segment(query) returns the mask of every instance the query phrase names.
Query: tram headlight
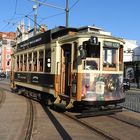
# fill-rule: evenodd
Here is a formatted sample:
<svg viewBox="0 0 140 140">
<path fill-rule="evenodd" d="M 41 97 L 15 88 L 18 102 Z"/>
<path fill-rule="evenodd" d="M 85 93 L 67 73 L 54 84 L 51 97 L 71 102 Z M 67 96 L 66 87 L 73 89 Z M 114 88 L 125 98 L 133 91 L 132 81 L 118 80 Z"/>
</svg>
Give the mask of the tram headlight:
<svg viewBox="0 0 140 140">
<path fill-rule="evenodd" d="M 114 82 L 112 78 L 108 83 L 108 88 L 110 92 L 111 90 L 111 92 L 116 90 L 116 87 Z"/>
</svg>

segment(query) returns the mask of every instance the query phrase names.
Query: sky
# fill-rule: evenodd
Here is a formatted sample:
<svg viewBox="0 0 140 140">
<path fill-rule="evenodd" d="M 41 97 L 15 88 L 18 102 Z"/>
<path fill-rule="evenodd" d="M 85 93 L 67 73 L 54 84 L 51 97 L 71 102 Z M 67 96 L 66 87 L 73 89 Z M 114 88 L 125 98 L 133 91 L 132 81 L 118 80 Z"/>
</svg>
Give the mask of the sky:
<svg viewBox="0 0 140 140">
<path fill-rule="evenodd" d="M 140 46 L 140 0 L 69 0 L 69 27 L 78 27 L 92 25 L 99 27 L 106 31 L 111 32 L 113 36 L 118 37 L 119 37 L 131 40 L 136 40 Z M 15 33 L 16 27 L 23 19 L 27 26 L 30 18 L 31 25 L 33 26 L 34 15 L 33 6 L 36 3 L 31 0 L 1 0 L 0 9 L 0 31 L 3 32 L 7 32 L 14 31 Z M 59 26 L 65 26 L 65 11 L 61 9 L 59 9 L 44 5 L 39 5 L 37 9 L 37 22 L 39 25 L 44 24 L 50 29 Z M 65 9 L 66 1 L 67 0 L 38 0 L 47 4 L 51 4 Z"/>
</svg>

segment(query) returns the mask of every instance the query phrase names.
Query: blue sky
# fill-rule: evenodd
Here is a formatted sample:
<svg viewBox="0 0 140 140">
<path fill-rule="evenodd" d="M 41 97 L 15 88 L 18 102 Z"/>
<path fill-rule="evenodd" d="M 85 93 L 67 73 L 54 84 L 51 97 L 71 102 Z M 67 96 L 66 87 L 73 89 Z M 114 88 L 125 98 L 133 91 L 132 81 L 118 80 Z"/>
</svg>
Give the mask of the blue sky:
<svg viewBox="0 0 140 140">
<path fill-rule="evenodd" d="M 94 25 L 112 33 L 114 36 L 118 37 L 122 37 L 128 39 L 137 40 L 139 45 L 140 43 L 140 0 L 69 0 L 69 7 L 71 8 L 69 14 L 69 26 L 73 27 L 77 27 L 89 25 Z M 34 3 L 29 0 L 1 0 L 0 9 L 0 31 L 6 32 L 11 31 L 15 31 L 17 24 L 20 20 L 24 19 L 25 22 L 28 22 L 28 19 L 24 15 L 28 15 L 32 20 L 34 12 L 32 11 L 32 7 Z M 43 5 L 38 7 L 38 18 L 37 20 L 38 24 L 45 24 L 47 25 L 49 29 L 57 26 L 64 25 L 65 25 L 65 14 L 63 10 L 57 9 Z M 39 0 L 43 2 L 44 2 L 65 8 L 65 0 Z M 31 21 L 32 25 L 34 24 Z"/>
</svg>

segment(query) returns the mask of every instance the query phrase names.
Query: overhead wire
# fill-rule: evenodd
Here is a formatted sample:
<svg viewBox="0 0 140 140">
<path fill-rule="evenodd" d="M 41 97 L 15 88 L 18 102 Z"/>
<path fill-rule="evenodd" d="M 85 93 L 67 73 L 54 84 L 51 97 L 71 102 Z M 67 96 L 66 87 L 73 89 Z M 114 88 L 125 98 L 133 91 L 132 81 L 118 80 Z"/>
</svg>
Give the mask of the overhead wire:
<svg viewBox="0 0 140 140">
<path fill-rule="evenodd" d="M 7 23 L 4 27 L 3 26 L 1 30 L 4 30 L 7 26 L 12 25 L 13 26 L 17 24 L 21 19 L 26 18 L 28 18 L 33 15 L 31 15 L 33 12 L 33 10 L 29 12 L 27 13 L 29 14 L 18 14 L 17 12 L 18 0 L 15 0 L 15 6 L 13 15 L 11 19 L 8 20 L 10 21 L 6 21 Z M 62 12 L 60 13 L 48 16 L 44 18 L 40 18 L 42 19 L 38 22 L 41 24 L 44 20 L 52 18 L 58 16 L 65 14 L 65 12 Z M 80 0 L 77 0 L 69 9 L 69 11 L 75 7 Z M 17 15 L 23 15 L 23 16 L 15 18 L 13 18 Z M 38 4 L 38 7 L 43 6 L 40 4 Z M 11 22 L 12 20 L 16 20 L 15 22 Z M 42 1 L 44 2 L 48 1 L 46 0 Z M 15 19 L 19 19 L 17 20 Z"/>
<path fill-rule="evenodd" d="M 40 20 L 40 23 L 45 20 L 51 18 L 56 17 L 54 16 L 58 16 L 66 13 L 64 12 L 60 12 L 62 13 L 52 15 L 45 18 L 42 18 L 41 22 Z M 69 11 L 75 7 L 80 0 L 77 0 L 69 9 Z"/>
<path fill-rule="evenodd" d="M 13 20 L 14 16 L 15 18 L 17 7 L 17 0 L 15 0 L 15 4 L 14 13 L 13 12 L 12 19 L 11 17 L 8 21 L 4 20 L 3 21 L 3 22 L 7 22 L 7 23 L 4 27 L 3 26 L 0 30 L 2 30 L 2 31 L 6 29 L 10 24 L 14 25 L 16 24 L 10 21 Z"/>
<path fill-rule="evenodd" d="M 76 4 L 81 0 L 77 0 L 69 9 L 69 11 L 76 6 Z"/>
</svg>

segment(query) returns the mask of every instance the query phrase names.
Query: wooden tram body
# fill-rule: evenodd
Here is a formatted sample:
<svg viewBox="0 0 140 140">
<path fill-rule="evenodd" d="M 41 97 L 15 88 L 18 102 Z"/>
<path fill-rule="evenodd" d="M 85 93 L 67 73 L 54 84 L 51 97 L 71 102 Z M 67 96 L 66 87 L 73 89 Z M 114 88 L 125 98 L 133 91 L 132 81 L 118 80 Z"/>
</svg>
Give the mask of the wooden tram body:
<svg viewBox="0 0 140 140">
<path fill-rule="evenodd" d="M 56 98 L 55 103 L 59 103 L 61 100 L 65 100 L 67 108 L 71 107 L 72 103 L 79 103 L 85 105 L 100 106 L 104 106 L 124 102 L 125 98 L 122 87 L 123 77 L 123 40 L 119 38 L 116 38 L 110 35 L 106 35 L 99 33 L 95 27 L 87 27 L 78 29 L 76 28 L 69 28 L 59 27 L 54 30 L 49 30 L 43 33 L 38 34 L 24 41 L 17 43 L 12 56 L 11 86 L 12 89 L 19 92 L 26 91 L 35 95 L 39 98 L 43 99 L 50 95 Z M 93 31 L 89 31 L 90 28 Z"/>
</svg>

